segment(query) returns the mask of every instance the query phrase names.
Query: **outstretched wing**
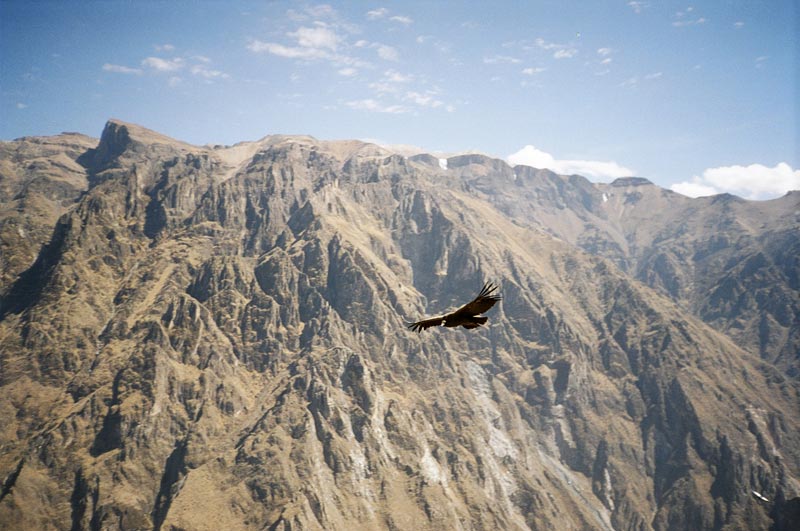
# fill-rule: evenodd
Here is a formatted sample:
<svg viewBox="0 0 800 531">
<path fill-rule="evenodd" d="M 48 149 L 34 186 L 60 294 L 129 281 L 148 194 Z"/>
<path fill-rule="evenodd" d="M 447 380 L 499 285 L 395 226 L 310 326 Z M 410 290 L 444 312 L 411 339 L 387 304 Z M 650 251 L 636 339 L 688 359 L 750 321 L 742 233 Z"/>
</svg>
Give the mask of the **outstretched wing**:
<svg viewBox="0 0 800 531">
<path fill-rule="evenodd" d="M 423 330 L 433 327 L 441 325 L 444 319 L 444 316 L 439 316 L 433 318 L 422 320 L 412 323 L 407 323 L 408 328 L 415 332 L 419 333 Z"/>
<path fill-rule="evenodd" d="M 491 295 L 499 288 L 488 281 L 477 297 L 454 312 L 453 315 L 462 316 L 473 316 L 481 314 L 489 310 L 497 302 L 502 298 L 498 295 Z"/>
</svg>

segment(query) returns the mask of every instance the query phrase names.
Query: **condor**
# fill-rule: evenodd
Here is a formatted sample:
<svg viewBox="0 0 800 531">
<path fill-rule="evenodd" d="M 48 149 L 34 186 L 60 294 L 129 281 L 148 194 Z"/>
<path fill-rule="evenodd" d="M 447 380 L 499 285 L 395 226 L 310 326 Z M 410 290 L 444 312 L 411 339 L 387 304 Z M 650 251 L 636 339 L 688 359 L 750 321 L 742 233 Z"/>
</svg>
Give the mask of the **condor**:
<svg viewBox="0 0 800 531">
<path fill-rule="evenodd" d="M 440 316 L 422 320 L 412 323 L 406 325 L 413 331 L 418 333 L 433 326 L 456 327 L 461 326 L 467 329 L 474 329 L 486 323 L 489 317 L 478 315 L 487 312 L 497 301 L 501 300 L 501 296 L 492 294 L 499 288 L 491 283 L 487 282 L 476 298 L 453 312 Z"/>
</svg>

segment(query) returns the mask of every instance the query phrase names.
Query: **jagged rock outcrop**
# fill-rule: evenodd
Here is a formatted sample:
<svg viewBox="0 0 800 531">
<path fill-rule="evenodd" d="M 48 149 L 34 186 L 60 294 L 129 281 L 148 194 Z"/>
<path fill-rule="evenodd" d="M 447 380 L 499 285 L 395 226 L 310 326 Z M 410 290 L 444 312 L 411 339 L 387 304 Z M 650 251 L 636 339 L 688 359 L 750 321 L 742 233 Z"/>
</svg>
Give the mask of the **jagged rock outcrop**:
<svg viewBox="0 0 800 531">
<path fill-rule="evenodd" d="M 787 218 L 786 198 L 757 208 L 735 202 L 725 233 L 665 236 L 668 223 L 643 224 L 641 202 L 674 201 L 703 213 L 715 200 L 685 201 L 642 180 L 599 185 L 474 155 L 453 158 L 445 165 L 421 156 L 409 159 L 369 144 L 277 136 L 229 147 L 192 147 L 131 124 L 111 120 L 98 143 L 67 151 L 85 188 L 66 202 L 35 262 L 6 283 L 0 309 L 0 527 L 12 529 L 349 529 L 791 529 L 800 490 L 800 426 L 798 382 L 785 372 L 788 346 L 797 336 L 796 282 L 799 275 L 792 232 L 776 230 Z M 474 331 L 432 330 L 422 336 L 406 331 L 404 320 L 447 309 L 472 296 L 486 278 L 499 283 L 504 300 L 491 311 L 489 326 Z M 764 321 L 757 349 L 729 330 L 738 319 Z M 742 213 L 758 211 L 763 220 L 759 230 L 734 231 Z M 2 145 L 3 153 L 20 153 L 24 142 L 60 146 L 61 140 L 24 140 Z M 724 223 L 713 211 L 693 223 Z M 742 245 L 722 240 L 736 233 Z"/>
</svg>

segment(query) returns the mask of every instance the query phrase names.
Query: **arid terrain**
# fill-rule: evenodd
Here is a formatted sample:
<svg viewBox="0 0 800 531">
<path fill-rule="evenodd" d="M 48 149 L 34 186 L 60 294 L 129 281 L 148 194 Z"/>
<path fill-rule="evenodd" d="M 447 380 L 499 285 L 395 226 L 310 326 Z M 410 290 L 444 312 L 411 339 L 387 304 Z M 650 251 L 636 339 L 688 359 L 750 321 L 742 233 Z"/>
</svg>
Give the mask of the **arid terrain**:
<svg viewBox="0 0 800 531">
<path fill-rule="evenodd" d="M 690 199 L 636 177 L 600 184 L 475 154 L 440 159 L 426 154 L 407 156 L 360 141 L 323 141 L 301 136 L 272 136 L 231 146 L 192 146 L 135 125 L 110 120 L 98 140 L 72 133 L 0 143 L 0 529 L 246 529 L 541 530 L 797 529 L 800 507 L 800 192 L 756 203 L 727 195 Z M 436 328 L 415 335 L 405 323 L 457 307 L 474 296 L 486 280 L 497 283 L 503 300 L 488 312 L 489 324 L 474 330 Z"/>
</svg>

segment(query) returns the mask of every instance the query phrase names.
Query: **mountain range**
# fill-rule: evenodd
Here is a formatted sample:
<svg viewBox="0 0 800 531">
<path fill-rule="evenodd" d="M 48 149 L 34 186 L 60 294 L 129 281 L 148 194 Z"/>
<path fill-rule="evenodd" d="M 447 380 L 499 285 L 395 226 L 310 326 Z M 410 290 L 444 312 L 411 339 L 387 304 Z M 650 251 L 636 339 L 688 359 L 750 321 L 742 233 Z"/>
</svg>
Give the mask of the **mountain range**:
<svg viewBox="0 0 800 531">
<path fill-rule="evenodd" d="M 276 135 L 231 146 L 193 146 L 130 123 L 110 120 L 98 140 L 76 133 L 0 142 L 0 529 L 616 529 L 797 529 L 800 513 L 800 191 L 760 203 L 726 195 L 693 200 L 634 177 L 603 184 L 474 154 L 441 158 L 426 154 L 408 156 L 371 143 Z M 495 282 L 503 298 L 479 329 L 433 329 L 415 335 L 405 322 L 451 310 L 474 296 L 486 280 Z"/>
</svg>

